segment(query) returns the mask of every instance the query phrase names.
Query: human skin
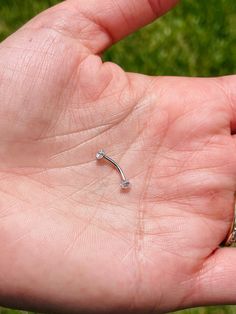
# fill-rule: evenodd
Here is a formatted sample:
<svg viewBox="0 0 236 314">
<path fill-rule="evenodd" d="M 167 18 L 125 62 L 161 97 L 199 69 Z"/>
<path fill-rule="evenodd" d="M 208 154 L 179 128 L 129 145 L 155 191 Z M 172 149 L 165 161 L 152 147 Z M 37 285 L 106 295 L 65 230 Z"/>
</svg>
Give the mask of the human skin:
<svg viewBox="0 0 236 314">
<path fill-rule="evenodd" d="M 103 63 L 100 57 L 103 51 L 123 37 L 150 22 L 175 5 L 177 1 L 158 0 L 72 0 L 63 2 L 39 15 L 0 44 L 0 204 L 0 305 L 47 312 L 84 313 L 100 312 L 115 313 L 134 313 L 164 312 L 192 306 L 236 302 L 235 252 L 234 248 L 219 248 L 229 229 L 233 218 L 234 194 L 236 187 L 236 149 L 234 133 L 236 129 L 236 76 L 216 78 L 152 77 L 126 72 L 113 63 Z M 102 148 L 120 164 L 133 185 L 129 191 L 121 192 L 119 174 L 108 163 L 95 160 L 96 152 Z"/>
</svg>

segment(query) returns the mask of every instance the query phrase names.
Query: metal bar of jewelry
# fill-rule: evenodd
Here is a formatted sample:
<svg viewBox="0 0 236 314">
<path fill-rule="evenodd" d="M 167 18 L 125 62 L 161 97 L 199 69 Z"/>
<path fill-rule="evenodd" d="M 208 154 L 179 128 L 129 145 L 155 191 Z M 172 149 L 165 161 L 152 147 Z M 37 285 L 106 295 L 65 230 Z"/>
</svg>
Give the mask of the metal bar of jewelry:
<svg viewBox="0 0 236 314">
<path fill-rule="evenodd" d="M 130 187 L 130 183 L 128 179 L 126 177 L 123 171 L 120 166 L 119 166 L 117 162 L 116 162 L 111 158 L 105 154 L 104 150 L 100 150 L 96 155 L 96 159 L 99 160 L 103 159 L 103 158 L 111 163 L 118 171 L 121 177 L 121 181 L 120 185 L 122 189 L 126 189 Z"/>
</svg>

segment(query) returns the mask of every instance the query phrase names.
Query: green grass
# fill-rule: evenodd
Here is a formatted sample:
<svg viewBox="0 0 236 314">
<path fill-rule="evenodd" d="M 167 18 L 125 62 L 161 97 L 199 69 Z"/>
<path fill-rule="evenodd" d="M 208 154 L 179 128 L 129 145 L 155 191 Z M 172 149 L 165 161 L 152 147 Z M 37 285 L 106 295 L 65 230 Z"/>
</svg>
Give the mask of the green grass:
<svg viewBox="0 0 236 314">
<path fill-rule="evenodd" d="M 111 60 L 122 66 L 125 70 L 139 72 L 151 75 L 210 76 L 226 75 L 236 73 L 236 0 L 182 0 L 182 4 L 153 24 L 130 36 L 107 51 L 104 56 L 104 60 Z M 57 0 L 1 0 L 0 11 L 0 41 L 14 31 L 33 16 L 44 9 L 58 2 Z M 236 313 L 236 307 L 230 306 L 220 306 L 216 307 L 201 308 L 177 312 L 187 314 L 231 314 Z M 1 308 L 0 314 L 14 314 L 27 313 L 20 311 L 16 311 Z"/>
<path fill-rule="evenodd" d="M 180 6 L 156 22 L 142 30 L 132 35 L 127 39 L 111 48 L 106 54 L 105 59 L 109 59 L 121 65 L 129 71 L 135 71 L 153 75 L 161 75 L 214 76 L 230 74 L 236 70 L 236 0 L 208 0 L 196 1 L 184 0 Z"/>
</svg>

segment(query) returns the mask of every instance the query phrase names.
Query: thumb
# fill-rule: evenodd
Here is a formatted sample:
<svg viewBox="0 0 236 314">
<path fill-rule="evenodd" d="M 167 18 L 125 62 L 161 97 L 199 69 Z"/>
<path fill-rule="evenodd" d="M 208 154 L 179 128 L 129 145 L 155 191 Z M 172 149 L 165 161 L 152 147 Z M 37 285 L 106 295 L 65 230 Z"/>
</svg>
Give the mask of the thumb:
<svg viewBox="0 0 236 314">
<path fill-rule="evenodd" d="M 143 26 L 151 22 L 159 16 L 163 14 L 177 3 L 179 0 L 112 0 L 105 0 L 101 1 L 93 0 L 88 1 L 78 0 L 69 0 L 63 2 L 56 6 L 51 8 L 38 16 L 28 23 L 27 26 L 39 28 L 43 27 L 55 29 L 69 36 L 77 39 L 93 53 L 100 53 L 114 43 Z"/>
</svg>

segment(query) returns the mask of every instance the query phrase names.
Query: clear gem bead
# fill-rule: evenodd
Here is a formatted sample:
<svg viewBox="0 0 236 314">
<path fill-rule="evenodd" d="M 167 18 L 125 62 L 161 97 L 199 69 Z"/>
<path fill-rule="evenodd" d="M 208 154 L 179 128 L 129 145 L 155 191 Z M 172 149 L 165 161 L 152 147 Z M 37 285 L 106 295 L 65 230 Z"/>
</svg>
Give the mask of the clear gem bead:
<svg viewBox="0 0 236 314">
<path fill-rule="evenodd" d="M 96 159 L 99 160 L 103 158 L 105 154 L 106 153 L 102 150 L 100 150 L 100 151 L 96 153 Z"/>
<path fill-rule="evenodd" d="M 127 180 L 123 180 L 120 185 L 121 185 L 121 188 L 124 189 L 128 189 L 130 186 L 130 182 Z"/>
</svg>

